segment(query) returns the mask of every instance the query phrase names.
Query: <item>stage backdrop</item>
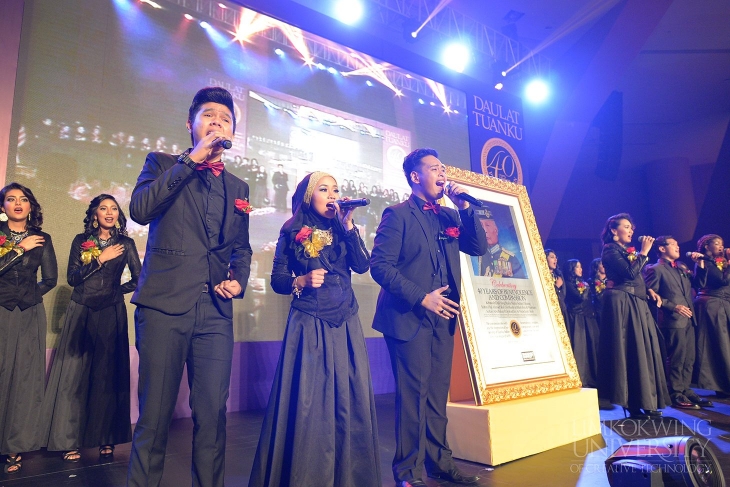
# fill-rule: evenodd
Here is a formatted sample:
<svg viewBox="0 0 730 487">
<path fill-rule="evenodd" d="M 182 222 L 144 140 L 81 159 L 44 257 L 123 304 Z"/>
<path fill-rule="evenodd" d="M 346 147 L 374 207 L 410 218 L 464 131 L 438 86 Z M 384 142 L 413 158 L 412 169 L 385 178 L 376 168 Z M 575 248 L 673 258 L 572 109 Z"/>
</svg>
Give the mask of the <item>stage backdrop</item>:
<svg viewBox="0 0 730 487">
<path fill-rule="evenodd" d="M 251 214 L 252 270 L 245 298 L 233 306 L 237 361 L 233 380 L 247 381 L 245 392 L 232 390 L 233 410 L 265 404 L 291 297 L 274 294 L 269 285 L 274 248 L 281 225 L 291 216 L 290 197 L 299 179 L 315 169 L 330 172 L 338 179 L 343 195 L 371 198 L 371 206 L 356 211 L 356 220 L 369 247 L 385 206 L 404 200 L 410 193 L 401 169 L 403 157 L 414 147 L 436 147 L 444 163 L 465 169 L 470 167 L 466 94 L 231 3 L 170 1 L 144 2 L 128 0 L 27 0 L 25 7 L 20 61 L 12 126 L 18 142 L 11 145 L 6 181 L 18 181 L 34 190 L 44 210 L 44 229 L 52 236 L 59 263 L 59 286 L 43 298 L 49 316 L 48 347 L 55 347 L 71 292 L 65 280 L 69 248 L 74 235 L 81 231 L 85 211 L 91 198 L 102 192 L 114 194 L 126 212 L 133 187 L 148 151 L 183 152 L 191 143 L 185 127 L 190 101 L 199 87 L 221 85 L 233 93 L 236 105 L 237 131 L 232 149 L 226 152 L 227 169 L 250 184 L 252 205 L 257 209 Z M 378 333 L 369 328 L 379 288 L 368 274 L 353 278 L 372 358 L 381 365 L 373 368 L 377 391 L 384 392 L 392 387 L 387 354 Z M 147 228 L 130 223 L 128 229 L 144 259 Z M 130 344 L 135 342 L 130 304 Z"/>
<path fill-rule="evenodd" d="M 526 164 L 521 163 L 524 152 L 524 125 L 521 99 L 505 92 L 499 91 L 485 84 L 483 90 L 475 93 L 466 93 L 469 121 L 469 141 L 472 171 L 527 186 Z"/>
</svg>

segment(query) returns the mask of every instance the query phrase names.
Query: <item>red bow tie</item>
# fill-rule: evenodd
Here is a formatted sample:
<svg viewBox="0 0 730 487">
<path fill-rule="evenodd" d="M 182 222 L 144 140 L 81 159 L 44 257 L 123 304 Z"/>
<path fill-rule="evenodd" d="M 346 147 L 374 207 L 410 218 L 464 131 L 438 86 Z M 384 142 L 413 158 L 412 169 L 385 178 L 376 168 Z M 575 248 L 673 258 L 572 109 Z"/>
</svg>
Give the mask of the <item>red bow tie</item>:
<svg viewBox="0 0 730 487">
<path fill-rule="evenodd" d="M 218 177 L 222 173 L 224 169 L 224 164 L 220 161 L 216 162 L 205 162 L 201 163 L 196 166 L 196 170 L 201 171 L 206 169 L 210 169 L 214 176 Z"/>
<path fill-rule="evenodd" d="M 438 215 L 440 211 L 440 204 L 429 202 L 427 202 L 423 207 L 424 212 L 425 211 L 431 210 L 435 213 L 434 214 Z"/>
<path fill-rule="evenodd" d="M 673 261 L 672 263 L 671 261 L 671 265 L 673 268 L 677 268 L 677 263 Z"/>
</svg>

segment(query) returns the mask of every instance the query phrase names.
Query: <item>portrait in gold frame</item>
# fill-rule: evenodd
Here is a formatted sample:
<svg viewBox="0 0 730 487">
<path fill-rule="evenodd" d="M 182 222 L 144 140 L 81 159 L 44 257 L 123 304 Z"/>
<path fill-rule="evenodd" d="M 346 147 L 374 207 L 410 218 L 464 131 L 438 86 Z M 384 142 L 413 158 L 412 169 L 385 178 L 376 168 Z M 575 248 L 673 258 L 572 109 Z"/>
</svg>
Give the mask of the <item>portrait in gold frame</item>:
<svg viewBox="0 0 730 487">
<path fill-rule="evenodd" d="M 554 285 L 554 280 L 548 268 L 543 246 L 526 189 L 522 185 L 453 167 L 447 166 L 448 179 L 466 187 L 473 196 L 487 203 L 501 201 L 494 206 L 508 205 L 518 224 L 514 226 L 519 242 L 527 247 L 521 256 L 528 274 L 527 279 L 513 279 L 508 281 L 530 281 L 537 306 L 544 311 L 541 315 L 540 333 L 551 335 L 550 367 L 514 367 L 520 370 L 518 379 L 505 381 L 492 371 L 500 367 L 485 366 L 489 358 L 481 355 L 480 346 L 488 340 L 474 289 L 477 279 L 469 257 L 462 254 L 461 311 L 459 326 L 461 341 L 457 336 L 456 346 L 463 345 L 463 352 L 455 350 L 452 380 L 452 394 L 459 381 L 469 381 L 476 405 L 482 405 L 582 387 Z M 506 325 L 514 338 L 518 339 L 522 331 L 517 320 L 507 320 Z M 466 368 L 458 362 L 466 360 Z M 460 372 L 470 377 L 461 377 Z"/>
</svg>

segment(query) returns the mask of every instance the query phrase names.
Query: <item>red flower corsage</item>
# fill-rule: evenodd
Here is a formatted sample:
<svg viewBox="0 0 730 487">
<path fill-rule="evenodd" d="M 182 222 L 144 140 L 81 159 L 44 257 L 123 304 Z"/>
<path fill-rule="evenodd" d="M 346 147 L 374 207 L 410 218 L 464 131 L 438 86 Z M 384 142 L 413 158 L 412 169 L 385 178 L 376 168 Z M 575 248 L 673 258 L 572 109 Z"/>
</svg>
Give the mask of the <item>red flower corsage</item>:
<svg viewBox="0 0 730 487">
<path fill-rule="evenodd" d="M 4 235 L 0 235 L 0 246 L 4 245 L 7 240 L 7 237 Z"/>
<path fill-rule="evenodd" d="M 91 240 L 87 240 L 81 244 L 81 247 L 82 251 L 86 251 L 96 247 L 96 243 L 95 242 Z"/>
<path fill-rule="evenodd" d="M 301 244 L 303 242 L 312 234 L 313 230 L 312 228 L 305 226 L 303 226 L 297 234 L 295 238 L 296 242 Z"/>
<path fill-rule="evenodd" d="M 722 272 L 727 263 L 724 258 L 720 257 L 716 257 L 718 258 L 715 258 L 715 263 L 719 270 Z"/>
<path fill-rule="evenodd" d="M 452 238 L 458 238 L 460 235 L 460 231 L 458 227 L 457 227 L 451 226 L 453 227 L 449 227 L 444 230 L 445 235 Z"/>
<path fill-rule="evenodd" d="M 248 201 L 236 198 L 234 202 L 235 208 L 238 211 L 242 213 L 247 214 L 254 210 L 253 209 L 253 208 Z"/>
<path fill-rule="evenodd" d="M 585 291 L 587 287 L 585 282 L 581 281 L 578 281 L 576 284 L 579 294 L 582 295 Z"/>
<path fill-rule="evenodd" d="M 637 259 L 637 255 L 636 248 L 632 246 L 625 249 L 628 254 L 628 259 L 631 263 Z"/>
<path fill-rule="evenodd" d="M 601 280 L 597 278 L 594 282 L 594 288 L 596 293 L 600 293 L 604 291 L 606 286 L 605 287 L 605 283 Z"/>
</svg>

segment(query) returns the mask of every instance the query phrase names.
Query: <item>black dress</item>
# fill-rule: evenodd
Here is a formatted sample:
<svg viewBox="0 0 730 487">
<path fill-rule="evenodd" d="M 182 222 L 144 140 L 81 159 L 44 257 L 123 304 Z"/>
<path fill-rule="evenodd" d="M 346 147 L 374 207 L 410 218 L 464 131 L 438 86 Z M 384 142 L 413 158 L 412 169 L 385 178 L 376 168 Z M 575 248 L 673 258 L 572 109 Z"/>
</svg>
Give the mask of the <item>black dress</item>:
<svg viewBox="0 0 730 487">
<path fill-rule="evenodd" d="M 606 278 L 601 279 L 595 276 L 590 284 L 591 294 L 591 301 L 599 329 L 603 329 L 603 324 L 602 315 L 605 298 Z"/>
<path fill-rule="evenodd" d="M 647 303 L 647 293 L 641 270 L 648 261 L 648 257 L 638 254 L 630 254 L 618 243 L 610 243 L 603 246 L 602 260 L 607 276 L 607 288 L 605 292 L 599 358 L 600 379 L 599 395 L 612 403 L 632 409 L 654 410 L 664 408 L 670 401 L 663 366 L 659 332 Z"/>
<path fill-rule="evenodd" d="M 48 234 L 38 231 L 29 231 L 29 235 L 42 235 L 45 240 L 42 247 L 37 247 L 26 252 L 20 257 L 13 249 L 0 258 L 0 453 L 5 454 L 37 450 L 40 446 L 40 422 L 45 383 L 45 367 L 47 322 L 42 296 L 54 287 L 57 281 L 57 264 L 51 238 Z M 5 236 L 11 235 L 6 223 L 1 223 L 0 230 Z M 41 271 L 41 281 L 37 283 L 37 273 L 39 266 Z"/>
<path fill-rule="evenodd" d="M 131 441 L 130 404 L 130 370 L 127 314 L 123 294 L 131 292 L 136 288 L 141 266 L 134 240 L 121 234 L 109 240 L 107 245 L 120 244 L 124 246 L 123 254 L 101 265 L 93 258 L 89 264 L 82 263 L 80 246 L 90 238 L 83 233 L 75 237 L 71 247 L 67 275 L 68 283 L 74 288 L 68 307 L 59 345 L 53 363 L 43 407 L 42 445 L 53 451 L 66 451 L 103 445 L 114 445 Z M 121 277 L 127 265 L 132 278 L 122 286 Z"/>
<path fill-rule="evenodd" d="M 351 287 L 350 269 L 362 274 L 369 269 L 369 256 L 356 228 L 341 236 L 341 241 L 332 245 L 323 267 L 330 269 L 321 288 L 304 288 L 301 297 L 293 298 L 281 352 L 248 486 L 313 486 L 322 487 L 349 486 L 378 487 L 382 485 L 378 447 L 376 414 L 367 351 L 358 314 L 358 305 Z M 294 233 L 286 230 L 286 223 L 277 245 L 271 283 L 275 293 L 292 294 L 293 273 L 298 276 L 320 266 L 317 258 L 306 264 L 294 255 L 292 241 Z"/>
<path fill-rule="evenodd" d="M 704 268 L 695 266 L 695 286 L 699 288 L 699 292 L 694 302 L 698 326 L 697 330 L 696 357 L 694 372 L 694 381 L 700 388 L 730 393 L 730 339 L 729 335 L 730 319 L 730 266 L 725 262 L 721 271 L 716 263 L 705 262 Z"/>
<path fill-rule="evenodd" d="M 565 301 L 566 307 L 566 325 L 570 338 L 581 381 L 585 387 L 596 388 L 598 375 L 597 363 L 598 357 L 599 329 L 593 311 L 588 283 L 577 279 L 566 279 L 565 283 L 566 295 Z"/>
</svg>

